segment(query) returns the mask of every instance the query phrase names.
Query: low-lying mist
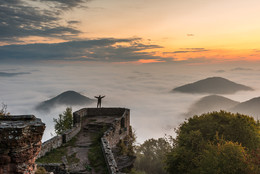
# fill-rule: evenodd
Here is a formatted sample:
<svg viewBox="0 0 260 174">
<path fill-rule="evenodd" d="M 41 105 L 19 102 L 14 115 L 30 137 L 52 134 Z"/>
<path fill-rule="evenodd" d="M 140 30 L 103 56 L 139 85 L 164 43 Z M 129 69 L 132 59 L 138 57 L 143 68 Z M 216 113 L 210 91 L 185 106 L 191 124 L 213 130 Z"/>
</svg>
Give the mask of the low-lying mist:
<svg viewBox="0 0 260 174">
<path fill-rule="evenodd" d="M 22 66 L 0 65 L 0 71 L 5 73 L 5 69 L 13 69 L 10 73 L 29 72 L 26 74 L 21 74 L 18 76 L 4 77 L 0 77 L 0 102 L 4 102 L 8 106 L 8 110 L 12 115 L 29 114 L 33 114 L 37 117 L 41 118 L 46 125 L 46 130 L 44 134 L 43 141 L 49 139 L 54 133 L 54 127 L 53 118 L 56 118 L 65 110 L 66 106 L 62 106 L 55 108 L 48 113 L 38 112 L 34 109 L 36 105 L 61 93 L 68 90 L 73 90 L 93 99 L 95 95 L 107 95 L 102 101 L 102 107 L 125 107 L 131 109 L 131 124 L 135 130 L 137 135 L 137 142 L 142 143 L 145 139 L 162 137 L 166 134 L 175 136 L 174 129 L 188 117 L 185 114 L 193 103 L 206 95 L 196 94 L 171 93 L 170 91 L 175 87 L 196 81 L 207 77 L 218 76 L 226 78 L 232 81 L 252 87 L 256 91 L 241 92 L 224 96 L 237 101 L 243 101 L 260 96 L 259 89 L 260 83 L 258 79 L 260 72 L 258 69 L 251 68 L 245 71 L 236 67 L 225 66 L 221 70 L 216 66 L 210 66 L 172 65 L 122 65 L 100 64 L 92 64 L 88 65 L 74 65 L 52 66 L 47 65 L 35 66 Z M 83 107 L 82 106 L 73 107 L 73 112 Z M 94 103 L 84 107 L 96 107 L 96 103 Z"/>
</svg>

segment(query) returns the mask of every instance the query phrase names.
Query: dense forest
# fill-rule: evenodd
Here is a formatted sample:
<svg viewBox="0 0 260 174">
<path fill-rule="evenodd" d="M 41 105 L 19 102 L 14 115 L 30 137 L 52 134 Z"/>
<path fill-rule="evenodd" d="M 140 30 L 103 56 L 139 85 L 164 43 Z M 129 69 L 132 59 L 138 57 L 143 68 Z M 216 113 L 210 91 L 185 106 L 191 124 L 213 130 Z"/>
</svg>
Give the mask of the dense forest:
<svg viewBox="0 0 260 174">
<path fill-rule="evenodd" d="M 223 173 L 228 174 L 260 174 L 260 123 L 247 115 L 229 113 L 224 111 L 214 112 L 191 117 L 176 129 L 177 138 L 167 137 L 156 139 L 149 139 L 142 144 L 136 147 L 136 154 L 137 158 L 133 172 L 137 174 L 164 174 L 168 173 L 173 174 L 219 174 Z"/>
</svg>

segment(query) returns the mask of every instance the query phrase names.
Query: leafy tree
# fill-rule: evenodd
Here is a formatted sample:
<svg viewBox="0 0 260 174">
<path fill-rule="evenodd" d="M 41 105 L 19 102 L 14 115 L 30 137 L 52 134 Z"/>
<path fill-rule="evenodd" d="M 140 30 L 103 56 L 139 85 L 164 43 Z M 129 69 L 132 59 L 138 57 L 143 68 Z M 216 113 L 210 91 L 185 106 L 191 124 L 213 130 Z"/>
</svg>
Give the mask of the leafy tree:
<svg viewBox="0 0 260 174">
<path fill-rule="evenodd" d="M 165 160 L 166 154 L 166 153 L 171 151 L 172 147 L 172 138 L 170 137 L 168 138 L 164 137 L 164 138 L 155 139 L 151 139 L 147 140 L 142 144 L 136 148 L 136 157 L 137 157 L 136 161 L 134 165 L 136 170 L 146 172 L 144 173 L 151 174 L 166 174 L 166 172 L 164 169 L 164 165 L 163 161 Z"/>
<path fill-rule="evenodd" d="M 172 174 L 179 173 L 185 174 L 210 173 L 225 173 L 224 163 L 229 161 L 231 166 L 230 171 L 235 174 L 239 171 L 237 165 L 241 165 L 247 163 L 247 166 L 252 166 L 252 170 L 248 170 L 247 173 L 253 173 L 257 170 L 256 163 L 251 162 L 256 158 L 249 154 L 260 148 L 260 131 L 259 122 L 257 122 L 251 117 L 245 115 L 228 113 L 230 112 L 221 111 L 219 112 L 214 112 L 206 114 L 202 114 L 201 116 L 194 116 L 190 118 L 180 126 L 176 132 L 177 136 L 173 150 L 167 154 L 166 165 L 167 171 Z M 212 172 L 208 172 L 205 167 L 208 164 L 213 166 L 209 169 Z M 208 157 L 209 161 L 207 162 Z"/>
<path fill-rule="evenodd" d="M 211 174 L 223 174 L 221 173 L 230 174 L 238 173 L 236 174 L 250 173 L 252 172 L 249 165 L 247 163 L 247 156 L 245 148 L 241 146 L 241 144 L 230 142 L 232 141 L 222 141 L 216 145 L 214 144 L 209 144 L 202 152 L 200 156 L 200 160 L 198 162 L 198 168 L 194 170 L 196 172 L 194 173 L 206 174 L 210 173 Z"/>
<path fill-rule="evenodd" d="M 53 119 L 53 120 L 55 123 L 55 130 L 56 134 L 61 134 L 65 131 L 72 128 L 73 124 L 72 108 L 71 107 L 67 107 L 65 111 L 64 110 L 63 114 L 60 114 L 58 119 Z"/>
<path fill-rule="evenodd" d="M 254 171 L 250 174 L 259 174 L 260 172 L 260 148 L 257 149 L 252 151 L 251 151 L 247 158 L 247 163 L 250 167 L 251 171 Z"/>
<path fill-rule="evenodd" d="M 122 155 L 122 154 L 125 155 L 134 157 L 135 155 L 134 148 L 135 150 L 136 134 L 134 130 L 133 130 L 131 126 L 129 126 L 129 135 L 127 135 L 124 139 L 120 140 L 118 144 L 117 145 L 117 146 L 119 149 L 118 153 Z"/>
</svg>

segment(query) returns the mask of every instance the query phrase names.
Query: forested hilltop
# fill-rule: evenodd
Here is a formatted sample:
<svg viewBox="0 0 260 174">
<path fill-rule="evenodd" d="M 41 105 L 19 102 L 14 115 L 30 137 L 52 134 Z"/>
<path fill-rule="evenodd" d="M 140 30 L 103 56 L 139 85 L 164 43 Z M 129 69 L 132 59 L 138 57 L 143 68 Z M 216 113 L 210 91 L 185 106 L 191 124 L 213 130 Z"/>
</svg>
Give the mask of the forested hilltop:
<svg viewBox="0 0 260 174">
<path fill-rule="evenodd" d="M 228 174 L 260 174 L 260 123 L 249 116 L 240 114 L 239 113 L 235 114 L 229 112 L 221 111 L 204 114 L 198 116 L 196 115 L 181 124 L 176 131 L 177 136 L 174 140 L 172 137 L 166 137 L 157 139 L 151 139 L 146 141 L 141 145 L 137 147 L 137 158 L 134 173 L 143 174 L 193 174 L 202 173 L 219 174 L 223 173 Z"/>
</svg>

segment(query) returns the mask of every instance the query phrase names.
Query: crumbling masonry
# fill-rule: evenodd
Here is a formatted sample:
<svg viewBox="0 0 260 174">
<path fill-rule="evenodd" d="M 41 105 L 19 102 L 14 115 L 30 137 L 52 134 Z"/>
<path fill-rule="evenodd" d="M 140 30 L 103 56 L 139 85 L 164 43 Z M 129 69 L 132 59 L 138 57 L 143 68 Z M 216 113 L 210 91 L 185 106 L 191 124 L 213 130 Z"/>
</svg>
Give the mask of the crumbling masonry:
<svg viewBox="0 0 260 174">
<path fill-rule="evenodd" d="M 32 115 L 28 115 L 24 116 L 1 116 L 0 119 L 0 174 L 33 174 L 36 168 L 35 161 L 37 156 L 40 151 L 41 147 L 41 141 L 43 133 L 45 128 L 45 124 L 41 122 L 41 120 Z"/>
<path fill-rule="evenodd" d="M 79 139 L 82 144 L 86 143 L 82 134 L 86 135 L 86 132 L 93 131 L 100 131 L 99 129 L 104 126 L 108 128 L 104 133 L 101 139 L 101 144 L 105 160 L 107 164 L 107 168 L 110 174 L 119 174 L 120 171 L 115 158 L 111 150 L 116 147 L 120 140 L 124 140 L 125 137 L 129 135 L 130 127 L 130 110 L 125 108 L 84 108 L 73 113 L 73 128 L 63 133 L 62 135 L 56 136 L 41 144 L 41 139 L 46 125 L 42 123 L 40 119 L 38 119 L 34 116 L 8 116 L 0 117 L 0 174 L 11 174 L 15 173 L 20 174 L 33 174 L 36 169 L 35 159 L 43 156 L 47 153 L 61 146 L 76 136 L 82 136 Z M 68 166 L 61 164 L 41 164 L 47 169 L 54 172 L 56 174 L 62 173 L 63 174 L 72 172 L 73 173 L 77 173 L 80 165 L 75 168 L 72 167 L 71 170 L 67 170 Z M 79 147 L 84 150 L 82 145 Z M 130 160 L 130 166 L 133 161 Z M 78 148 L 76 143 L 75 148 Z M 86 145 L 86 152 L 88 147 Z"/>
</svg>

